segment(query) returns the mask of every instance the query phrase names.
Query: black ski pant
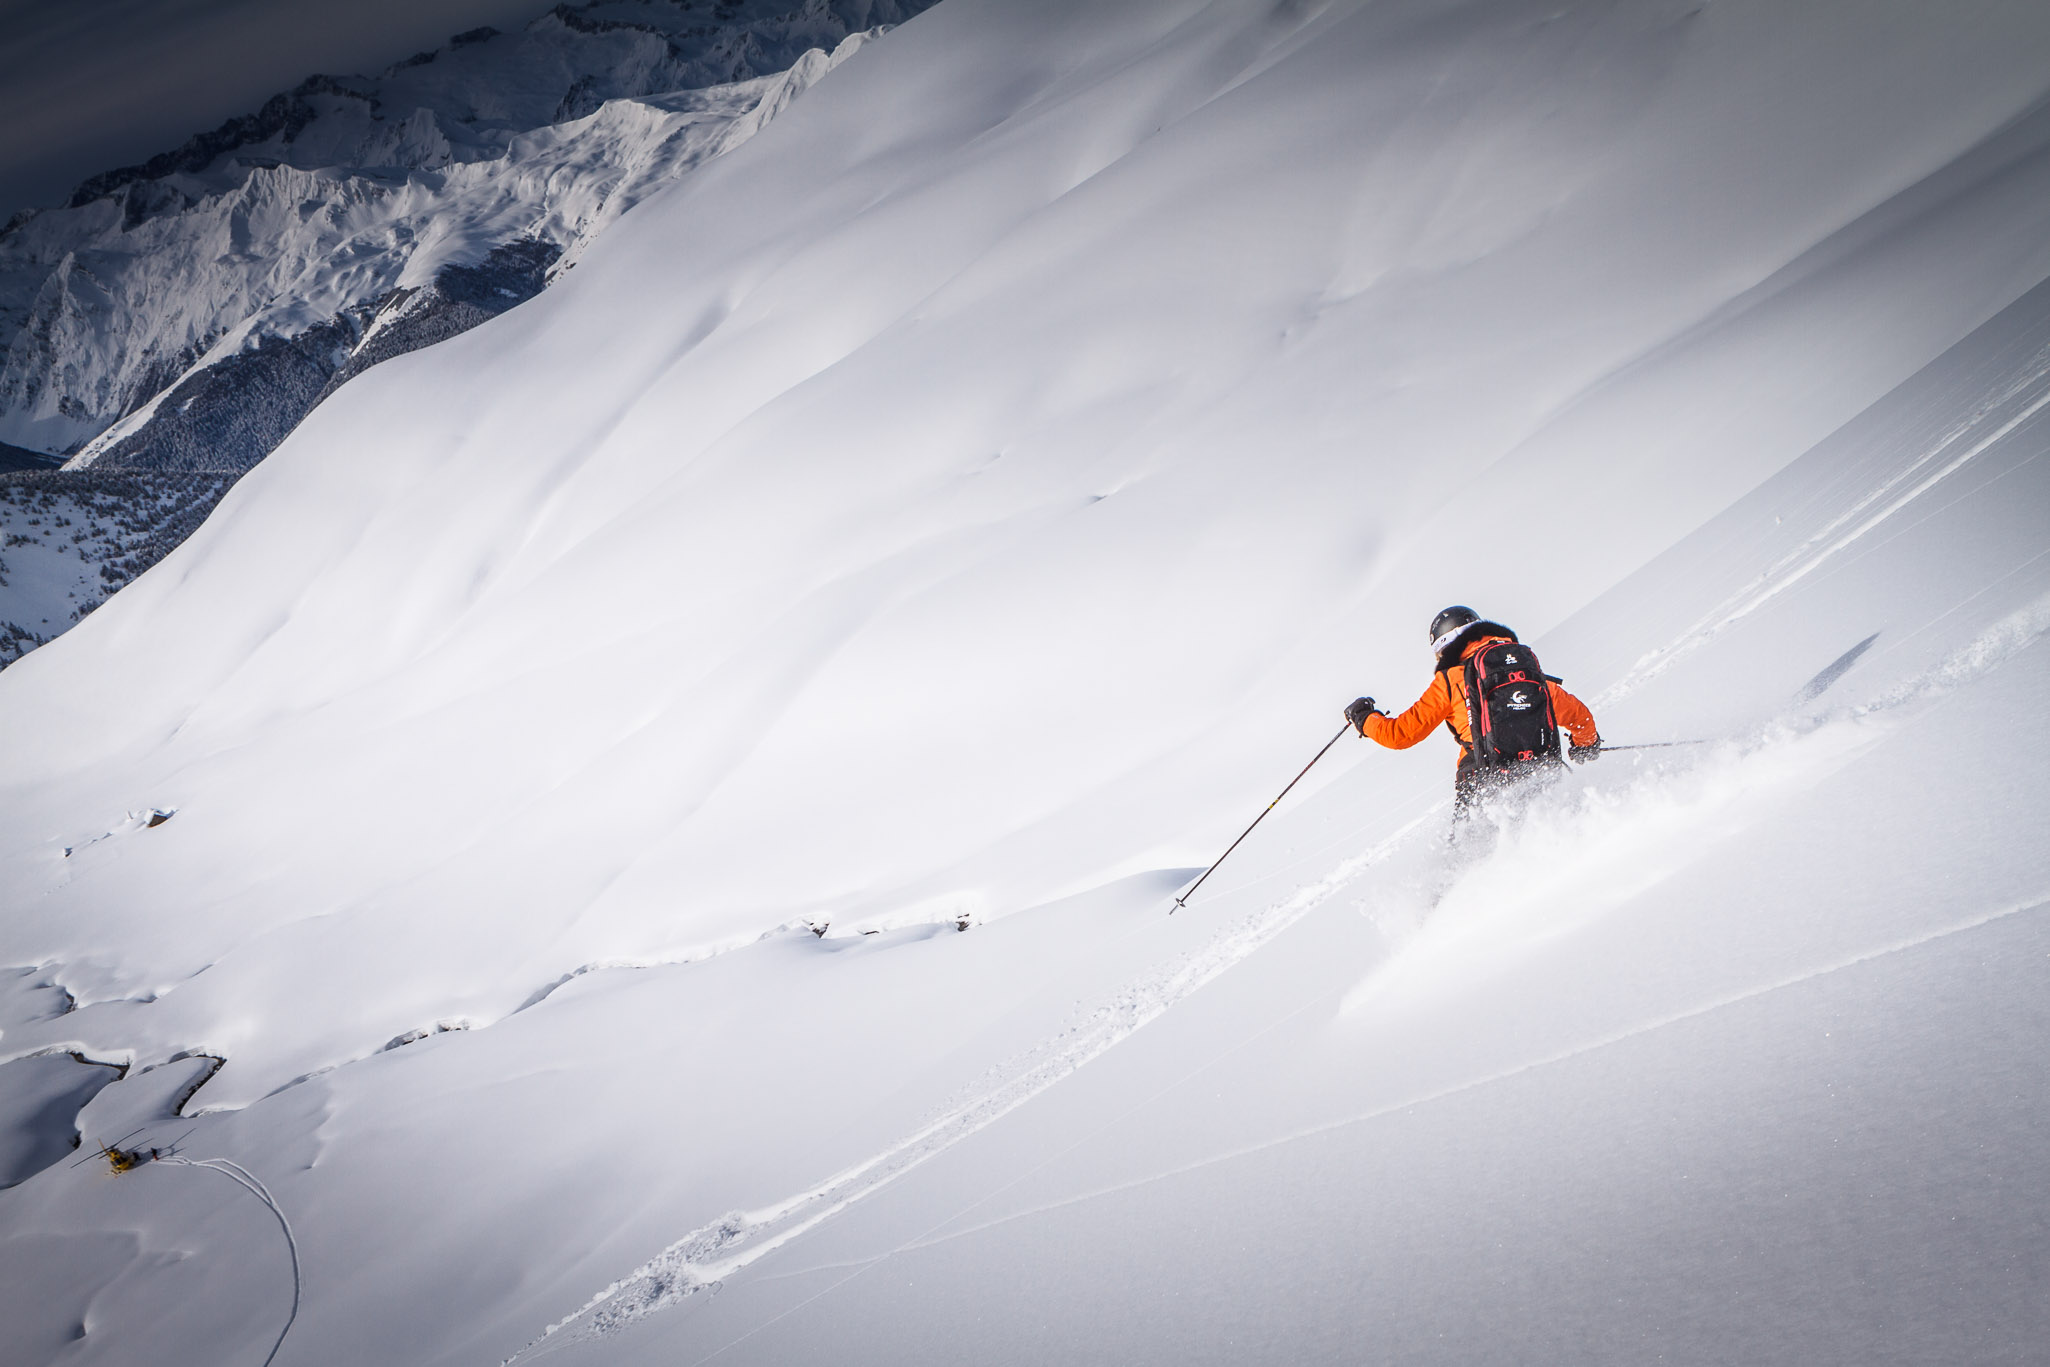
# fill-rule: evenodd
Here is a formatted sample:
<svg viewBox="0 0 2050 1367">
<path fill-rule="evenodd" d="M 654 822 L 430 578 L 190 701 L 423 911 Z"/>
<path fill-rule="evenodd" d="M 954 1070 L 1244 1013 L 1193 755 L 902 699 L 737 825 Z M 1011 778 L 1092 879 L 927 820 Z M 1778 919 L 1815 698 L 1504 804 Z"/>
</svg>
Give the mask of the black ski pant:
<svg viewBox="0 0 2050 1367">
<path fill-rule="evenodd" d="M 1454 850 L 1465 856 L 1479 858 L 1493 846 L 1495 824 L 1474 820 L 1487 805 L 1522 788 L 1535 778 L 1556 773 L 1564 766 L 1560 759 L 1548 757 L 1503 767 L 1483 766 L 1471 763 L 1463 757 L 1455 772 L 1455 802 L 1452 826 L 1448 838 Z"/>
</svg>

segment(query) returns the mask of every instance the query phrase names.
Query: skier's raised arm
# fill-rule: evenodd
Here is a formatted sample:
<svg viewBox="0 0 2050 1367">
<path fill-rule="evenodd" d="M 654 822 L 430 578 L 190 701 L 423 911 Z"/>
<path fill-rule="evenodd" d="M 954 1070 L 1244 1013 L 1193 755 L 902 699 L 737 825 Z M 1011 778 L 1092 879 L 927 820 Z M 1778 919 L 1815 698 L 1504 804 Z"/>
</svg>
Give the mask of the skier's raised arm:
<svg viewBox="0 0 2050 1367">
<path fill-rule="evenodd" d="M 1437 674 L 1414 704 L 1400 715 L 1392 717 L 1372 707 L 1372 699 L 1357 700 L 1346 716 L 1363 737 L 1393 749 L 1406 749 L 1414 746 L 1451 718 L 1456 703 L 1445 674 Z M 1367 709 L 1359 709 L 1360 700 L 1368 704 Z"/>
</svg>

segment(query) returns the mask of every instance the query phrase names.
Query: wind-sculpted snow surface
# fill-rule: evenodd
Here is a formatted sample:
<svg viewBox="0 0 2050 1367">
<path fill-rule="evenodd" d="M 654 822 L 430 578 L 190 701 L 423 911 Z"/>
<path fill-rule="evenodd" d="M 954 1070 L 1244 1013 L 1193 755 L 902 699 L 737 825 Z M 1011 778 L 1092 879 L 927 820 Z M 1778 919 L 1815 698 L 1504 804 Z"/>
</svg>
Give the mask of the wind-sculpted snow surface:
<svg viewBox="0 0 2050 1367">
<path fill-rule="evenodd" d="M 2050 856 L 2035 752 L 2017 740 L 2049 651 L 2050 16 L 2031 6 L 1337 4 L 944 0 L 612 226 L 538 299 L 344 383 L 174 552 L 0 682 L 0 959 L 34 992 L 1 997 L 0 1063 L 67 1053 L 129 1068 L 76 1118 L 87 1141 L 179 1139 L 261 1175 L 303 1253 L 304 1301 L 279 1362 L 491 1363 L 532 1352 L 600 1362 L 2006 1362 L 2050 1337 L 2041 1287 Z M 282 1321 L 267 1213 L 226 1187 L 55 1166 L 0 1197 L 0 1255 L 42 1278 L 0 1279 L 0 1313 L 46 1361 L 256 1362 Z M 1479 855 L 1445 849 L 1450 746 L 1339 745 L 1175 916 L 1170 902 L 1328 737 L 1357 693 L 1399 707 L 1429 676 L 1423 624 L 1456 600 L 1516 626 L 1620 744 L 1679 741 L 1567 770 Z"/>
</svg>

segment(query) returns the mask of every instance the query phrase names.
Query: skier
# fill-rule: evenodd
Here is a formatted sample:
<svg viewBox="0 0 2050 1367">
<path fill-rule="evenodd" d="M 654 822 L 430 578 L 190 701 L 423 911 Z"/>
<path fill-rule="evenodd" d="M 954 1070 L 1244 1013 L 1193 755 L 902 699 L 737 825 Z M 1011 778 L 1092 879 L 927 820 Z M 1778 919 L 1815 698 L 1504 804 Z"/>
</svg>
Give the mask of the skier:
<svg viewBox="0 0 2050 1367">
<path fill-rule="evenodd" d="M 1554 677 L 1542 673 L 1534 654 L 1505 626 L 1481 619 L 1470 607 L 1449 606 L 1431 623 L 1430 638 L 1437 671 L 1417 703 L 1395 718 L 1378 710 L 1372 697 L 1358 698 L 1344 710 L 1346 718 L 1363 737 L 1395 750 L 1412 747 L 1443 723 L 1461 746 L 1455 777 L 1455 824 L 1462 824 L 1479 800 L 1522 779 L 1558 767 L 1561 754 L 1560 729 L 1571 737 L 1570 757 L 1577 762 L 1597 757 L 1601 741 L 1591 712 Z"/>
</svg>

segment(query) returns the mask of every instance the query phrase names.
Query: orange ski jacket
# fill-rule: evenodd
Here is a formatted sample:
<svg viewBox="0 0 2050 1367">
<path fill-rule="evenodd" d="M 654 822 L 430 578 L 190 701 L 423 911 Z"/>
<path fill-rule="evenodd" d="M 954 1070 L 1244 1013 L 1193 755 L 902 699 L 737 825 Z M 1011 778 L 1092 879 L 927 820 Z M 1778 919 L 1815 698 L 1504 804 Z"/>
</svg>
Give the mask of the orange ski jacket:
<svg viewBox="0 0 2050 1367">
<path fill-rule="evenodd" d="M 1486 645 L 1515 639 L 1507 634 L 1482 634 L 1462 648 L 1457 661 L 1438 671 L 1415 704 L 1397 717 L 1376 712 L 1369 715 L 1361 726 L 1363 736 L 1389 748 L 1406 749 L 1420 742 L 1441 724 L 1449 727 L 1460 745 L 1459 763 L 1471 763 L 1472 736 L 1465 696 L 1464 662 Z M 1546 681 L 1558 726 L 1569 735 L 1575 749 L 1599 745 L 1599 735 L 1589 708 L 1559 684 Z"/>
</svg>

